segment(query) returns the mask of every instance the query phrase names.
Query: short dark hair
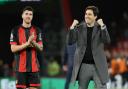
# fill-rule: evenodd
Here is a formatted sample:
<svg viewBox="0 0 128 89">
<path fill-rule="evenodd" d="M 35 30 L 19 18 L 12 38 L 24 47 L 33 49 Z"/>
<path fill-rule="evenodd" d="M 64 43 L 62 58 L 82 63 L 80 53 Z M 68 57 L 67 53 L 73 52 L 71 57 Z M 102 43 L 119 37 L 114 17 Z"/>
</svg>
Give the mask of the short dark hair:
<svg viewBox="0 0 128 89">
<path fill-rule="evenodd" d="M 34 10 L 31 6 L 27 6 L 23 8 L 22 13 L 27 10 L 30 11 L 32 11 L 34 14 Z"/>
<path fill-rule="evenodd" d="M 98 7 L 94 6 L 87 6 L 85 10 L 85 12 L 88 10 L 92 10 L 94 14 L 94 16 L 98 16 L 99 12 L 99 11 Z"/>
</svg>

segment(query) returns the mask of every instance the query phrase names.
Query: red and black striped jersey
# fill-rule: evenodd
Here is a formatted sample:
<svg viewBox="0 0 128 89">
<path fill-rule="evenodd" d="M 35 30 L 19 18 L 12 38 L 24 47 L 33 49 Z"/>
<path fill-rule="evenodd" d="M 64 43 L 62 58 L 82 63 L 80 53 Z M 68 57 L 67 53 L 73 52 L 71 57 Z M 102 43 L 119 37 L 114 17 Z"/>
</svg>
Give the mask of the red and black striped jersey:
<svg viewBox="0 0 128 89">
<path fill-rule="evenodd" d="M 37 53 L 36 48 L 32 47 L 28 47 L 28 48 L 22 50 L 18 52 L 14 53 L 14 58 L 16 61 L 16 63 L 15 70 L 21 72 L 35 72 L 39 71 L 39 63 L 37 57 Z M 19 26 L 18 26 L 13 29 L 12 28 L 10 39 L 10 44 L 13 45 L 21 45 L 27 42 L 30 35 L 34 33 L 34 41 L 38 42 L 37 43 L 42 45 L 42 43 L 41 30 L 38 28 L 34 26 L 32 26 L 28 28 L 26 28 L 21 25 Z"/>
</svg>

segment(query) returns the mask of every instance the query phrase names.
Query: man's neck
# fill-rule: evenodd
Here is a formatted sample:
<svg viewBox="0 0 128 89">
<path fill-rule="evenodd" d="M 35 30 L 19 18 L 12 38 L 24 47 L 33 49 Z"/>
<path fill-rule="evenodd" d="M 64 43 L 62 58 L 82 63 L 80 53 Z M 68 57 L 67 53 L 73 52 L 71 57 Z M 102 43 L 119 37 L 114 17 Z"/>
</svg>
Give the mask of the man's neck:
<svg viewBox="0 0 128 89">
<path fill-rule="evenodd" d="M 86 25 L 88 26 L 86 27 L 94 27 L 94 23 L 96 23 L 94 22 Z"/>
<path fill-rule="evenodd" d="M 31 27 L 31 23 L 27 24 L 28 23 L 23 22 L 22 26 L 26 28 L 27 28 Z"/>
</svg>

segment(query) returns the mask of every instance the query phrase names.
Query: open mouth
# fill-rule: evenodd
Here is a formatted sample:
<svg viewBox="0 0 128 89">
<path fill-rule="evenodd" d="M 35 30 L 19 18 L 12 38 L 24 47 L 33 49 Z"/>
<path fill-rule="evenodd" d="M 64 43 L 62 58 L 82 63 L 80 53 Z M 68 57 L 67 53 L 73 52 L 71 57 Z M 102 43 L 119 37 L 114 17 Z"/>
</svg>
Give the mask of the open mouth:
<svg viewBox="0 0 128 89">
<path fill-rule="evenodd" d="M 91 19 L 86 19 L 87 22 L 91 21 L 89 20 Z"/>
<path fill-rule="evenodd" d="M 25 18 L 28 20 L 30 20 L 30 18 Z"/>
</svg>

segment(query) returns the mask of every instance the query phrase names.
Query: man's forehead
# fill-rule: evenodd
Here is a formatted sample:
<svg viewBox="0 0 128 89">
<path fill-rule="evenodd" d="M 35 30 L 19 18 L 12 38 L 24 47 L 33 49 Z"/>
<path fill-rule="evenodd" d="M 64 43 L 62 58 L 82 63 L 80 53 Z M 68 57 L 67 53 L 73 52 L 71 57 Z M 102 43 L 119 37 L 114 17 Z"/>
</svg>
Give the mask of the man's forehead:
<svg viewBox="0 0 128 89">
<path fill-rule="evenodd" d="M 93 10 L 89 9 L 85 11 L 87 12 L 85 13 L 93 13 Z"/>
<path fill-rule="evenodd" d="M 33 13 L 33 12 L 29 10 L 26 10 L 22 13 Z"/>
</svg>

